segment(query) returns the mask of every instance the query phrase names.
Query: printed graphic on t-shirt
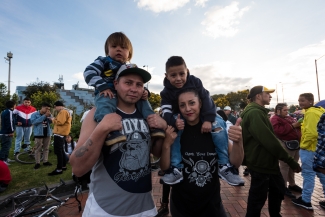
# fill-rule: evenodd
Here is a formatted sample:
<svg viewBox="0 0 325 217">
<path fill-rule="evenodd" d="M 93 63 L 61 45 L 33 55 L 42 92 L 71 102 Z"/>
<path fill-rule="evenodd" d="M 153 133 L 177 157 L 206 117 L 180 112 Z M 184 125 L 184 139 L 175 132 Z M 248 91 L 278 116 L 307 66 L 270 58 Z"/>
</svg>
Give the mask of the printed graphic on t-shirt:
<svg viewBox="0 0 325 217">
<path fill-rule="evenodd" d="M 193 182 L 199 187 L 205 187 L 203 186 L 207 184 L 207 182 L 211 182 L 212 178 L 213 178 L 212 174 L 216 171 L 216 167 L 215 165 L 218 159 L 214 158 L 209 162 L 207 161 L 202 159 L 195 162 L 193 161 L 191 157 L 187 158 L 186 160 L 183 156 L 183 161 L 185 164 L 186 162 L 184 171 L 188 174 L 189 183 Z M 201 152 L 193 153 L 188 153 L 189 152 L 185 153 L 186 156 L 202 156 L 211 155 L 213 156 L 217 154 L 215 153 L 208 153 L 210 152 L 204 153 L 199 153 Z"/>
<path fill-rule="evenodd" d="M 127 141 L 113 145 L 110 151 L 110 156 L 104 160 L 107 164 L 105 162 L 105 166 L 109 174 L 116 183 L 122 188 L 127 191 L 132 189 L 132 185 L 138 182 L 137 186 L 139 187 L 139 185 L 144 187 L 143 192 L 148 191 L 146 184 L 150 184 L 150 180 L 147 176 L 151 174 L 151 170 L 149 157 L 150 149 L 150 135 L 149 128 L 147 124 L 143 119 L 135 118 L 127 118 L 122 120 L 123 129 L 122 134 L 127 135 Z M 141 187 L 136 190 L 141 191 Z"/>
</svg>

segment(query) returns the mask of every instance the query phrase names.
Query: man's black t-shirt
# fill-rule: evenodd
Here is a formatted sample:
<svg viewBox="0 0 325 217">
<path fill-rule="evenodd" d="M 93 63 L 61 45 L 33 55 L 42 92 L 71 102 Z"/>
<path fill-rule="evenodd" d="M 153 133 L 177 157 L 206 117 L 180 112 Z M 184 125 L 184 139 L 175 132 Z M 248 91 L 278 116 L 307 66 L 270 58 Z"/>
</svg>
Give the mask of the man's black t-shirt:
<svg viewBox="0 0 325 217">
<path fill-rule="evenodd" d="M 178 212 L 185 216 L 193 216 L 197 217 L 202 216 L 216 216 L 221 201 L 220 192 L 220 184 L 218 174 L 218 168 L 217 155 L 213 141 L 210 133 L 201 133 L 201 128 L 202 124 L 201 122 L 193 126 L 191 126 L 186 124 L 181 139 L 181 153 L 184 166 L 183 173 L 184 179 L 182 183 L 173 186 L 172 191 L 172 200 L 174 205 Z"/>
<path fill-rule="evenodd" d="M 49 136 L 47 134 L 48 128 L 48 124 L 47 126 L 48 122 L 48 120 L 46 117 L 45 121 L 44 119 L 42 123 L 43 129 L 43 136 L 34 136 L 34 138 L 43 138 Z"/>
</svg>

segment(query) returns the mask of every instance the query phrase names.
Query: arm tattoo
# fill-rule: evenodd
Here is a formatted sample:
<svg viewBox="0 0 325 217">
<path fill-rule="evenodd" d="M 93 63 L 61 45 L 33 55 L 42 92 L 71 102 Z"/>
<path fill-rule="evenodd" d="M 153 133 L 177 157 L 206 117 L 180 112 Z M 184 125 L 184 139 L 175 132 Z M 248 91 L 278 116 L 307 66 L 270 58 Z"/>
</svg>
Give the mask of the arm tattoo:
<svg viewBox="0 0 325 217">
<path fill-rule="evenodd" d="M 93 143 L 91 139 L 88 139 L 80 148 L 76 150 L 75 155 L 77 157 L 82 157 L 85 153 L 86 152 L 88 151 L 88 146 L 92 146 Z"/>
</svg>

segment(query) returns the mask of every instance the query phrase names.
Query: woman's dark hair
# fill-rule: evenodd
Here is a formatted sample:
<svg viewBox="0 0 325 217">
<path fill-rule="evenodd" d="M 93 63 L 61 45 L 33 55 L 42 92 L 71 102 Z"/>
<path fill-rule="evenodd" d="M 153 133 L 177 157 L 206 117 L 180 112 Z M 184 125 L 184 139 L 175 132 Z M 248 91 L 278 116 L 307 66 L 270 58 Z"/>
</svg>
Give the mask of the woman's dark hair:
<svg viewBox="0 0 325 217">
<path fill-rule="evenodd" d="M 218 110 L 217 113 L 222 117 L 225 122 L 228 120 L 227 116 L 223 110 Z"/>
<path fill-rule="evenodd" d="M 73 138 L 71 134 L 67 135 L 71 137 L 71 145 L 73 151 L 75 147 L 74 145 L 74 141 Z M 65 138 L 64 141 L 64 146 L 65 152 L 68 152 L 68 148 L 67 143 Z"/>
<path fill-rule="evenodd" d="M 275 112 L 276 114 L 279 109 L 280 111 L 286 106 L 288 105 L 285 103 L 278 103 L 275 108 Z"/>
<path fill-rule="evenodd" d="M 312 102 L 313 104 L 314 102 L 314 95 L 311 93 L 302 93 L 302 95 L 301 93 L 299 97 L 305 97 L 307 100 Z"/>
<path fill-rule="evenodd" d="M 179 99 L 179 96 L 184 93 L 189 93 L 187 92 L 192 93 L 195 95 L 195 96 L 199 98 L 200 101 L 201 99 L 199 95 L 197 90 L 192 88 L 184 88 L 186 89 L 182 89 L 177 95 L 177 99 Z"/>
<path fill-rule="evenodd" d="M 171 67 L 176 66 L 185 65 L 185 67 L 187 67 L 184 59 L 180 56 L 172 56 L 167 60 L 166 65 L 165 71 L 167 72 L 167 70 Z"/>
</svg>

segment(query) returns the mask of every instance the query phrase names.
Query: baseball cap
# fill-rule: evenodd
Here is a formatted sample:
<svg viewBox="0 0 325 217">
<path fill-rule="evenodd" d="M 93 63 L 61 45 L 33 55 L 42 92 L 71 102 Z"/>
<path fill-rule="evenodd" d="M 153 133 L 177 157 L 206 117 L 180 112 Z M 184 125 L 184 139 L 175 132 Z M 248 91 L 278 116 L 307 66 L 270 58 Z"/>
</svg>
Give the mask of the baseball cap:
<svg viewBox="0 0 325 217">
<path fill-rule="evenodd" d="M 223 110 L 227 110 L 231 111 L 231 107 L 229 106 L 225 106 Z"/>
<path fill-rule="evenodd" d="M 250 99 L 258 94 L 262 93 L 263 92 L 272 93 L 276 90 L 274 89 L 269 89 L 263 86 L 255 86 L 252 88 L 251 89 L 247 97 L 247 99 Z"/>
<path fill-rule="evenodd" d="M 146 82 L 150 81 L 151 77 L 150 73 L 143 69 L 139 68 L 138 68 L 136 64 L 123 64 L 119 69 L 116 75 L 115 80 L 116 80 L 120 77 L 127 74 L 132 73 L 133 73 L 137 74 L 142 77 L 144 83 L 148 83 Z"/>
</svg>

